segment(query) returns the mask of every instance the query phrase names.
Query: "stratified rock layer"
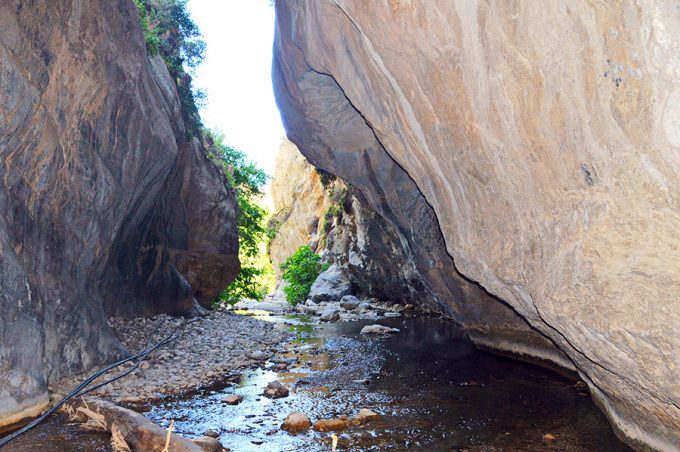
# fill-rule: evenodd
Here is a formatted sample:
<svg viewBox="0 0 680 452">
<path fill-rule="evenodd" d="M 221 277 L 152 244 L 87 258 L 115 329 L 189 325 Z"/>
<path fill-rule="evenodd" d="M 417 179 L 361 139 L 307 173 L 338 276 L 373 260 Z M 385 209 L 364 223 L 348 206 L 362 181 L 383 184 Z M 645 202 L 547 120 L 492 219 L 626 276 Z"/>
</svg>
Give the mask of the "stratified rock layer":
<svg viewBox="0 0 680 452">
<path fill-rule="evenodd" d="M 462 324 L 473 327 L 471 336 L 478 343 L 546 358 L 551 352 L 562 365 L 573 365 L 588 383 L 615 425 L 628 437 L 660 449 L 680 449 L 680 339 L 676 326 L 680 320 L 680 242 L 676 233 L 680 226 L 680 101 L 680 12 L 672 2 L 641 1 L 607 5 L 584 2 L 550 2 L 537 9 L 533 2 L 429 2 L 341 0 L 313 1 L 278 1 L 274 75 L 278 100 L 289 136 L 313 165 L 343 177 L 363 192 L 373 209 L 396 228 L 414 259 L 426 285 Z M 554 343 L 570 360 L 532 342 L 512 318 L 516 311 L 534 330 Z M 466 281 L 473 281 L 508 304 L 511 310 Z"/>
<path fill-rule="evenodd" d="M 120 355 L 122 348 L 105 322 L 107 314 L 195 313 L 228 283 L 238 270 L 234 197 L 223 174 L 208 161 L 199 142 L 187 138 L 175 85 L 159 56 L 148 60 L 135 6 L 131 1 L 94 0 L 89 2 L 40 0 L 29 4 L 18 1 L 1 2 L 0 9 L 0 209 L 0 390 L 0 427 L 39 411 L 45 405 L 47 384 L 49 380 L 86 369 Z"/>
</svg>

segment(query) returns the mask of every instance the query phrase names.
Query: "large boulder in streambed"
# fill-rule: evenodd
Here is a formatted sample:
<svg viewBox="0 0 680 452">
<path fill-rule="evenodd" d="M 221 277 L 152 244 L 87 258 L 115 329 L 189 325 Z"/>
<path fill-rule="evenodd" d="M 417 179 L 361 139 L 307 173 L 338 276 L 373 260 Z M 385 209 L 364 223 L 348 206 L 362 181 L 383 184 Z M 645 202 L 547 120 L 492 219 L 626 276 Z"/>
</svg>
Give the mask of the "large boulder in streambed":
<svg viewBox="0 0 680 452">
<path fill-rule="evenodd" d="M 320 274 L 315 281 L 312 286 L 308 297 L 314 302 L 329 301 L 336 301 L 341 300 L 343 296 L 351 294 L 352 290 L 351 284 L 347 276 L 342 269 L 335 265 L 333 265 Z"/>
</svg>

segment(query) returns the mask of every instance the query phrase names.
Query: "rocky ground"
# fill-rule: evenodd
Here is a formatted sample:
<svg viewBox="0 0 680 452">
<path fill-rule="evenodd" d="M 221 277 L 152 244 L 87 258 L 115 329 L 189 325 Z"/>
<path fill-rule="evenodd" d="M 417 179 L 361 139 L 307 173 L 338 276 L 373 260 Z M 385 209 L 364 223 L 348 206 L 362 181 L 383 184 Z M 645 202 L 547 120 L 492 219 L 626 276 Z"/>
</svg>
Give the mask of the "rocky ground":
<svg viewBox="0 0 680 452">
<path fill-rule="evenodd" d="M 154 352 L 126 377 L 96 390 L 93 394 L 117 403 L 129 404 L 153 402 L 170 397 L 179 397 L 215 383 L 236 380 L 243 370 L 260 366 L 276 352 L 282 343 L 289 339 L 289 334 L 278 325 L 218 310 L 205 317 L 188 320 L 162 315 L 150 318 L 123 319 L 111 318 L 108 323 L 114 330 L 116 335 L 131 353 L 144 349 L 150 339 L 155 343 L 175 333 L 179 335 L 177 339 Z M 90 373 L 60 380 L 53 388 L 53 397 L 68 392 L 87 377 Z M 109 373 L 108 377 L 114 376 L 133 367 L 134 363 L 127 363 Z"/>
</svg>

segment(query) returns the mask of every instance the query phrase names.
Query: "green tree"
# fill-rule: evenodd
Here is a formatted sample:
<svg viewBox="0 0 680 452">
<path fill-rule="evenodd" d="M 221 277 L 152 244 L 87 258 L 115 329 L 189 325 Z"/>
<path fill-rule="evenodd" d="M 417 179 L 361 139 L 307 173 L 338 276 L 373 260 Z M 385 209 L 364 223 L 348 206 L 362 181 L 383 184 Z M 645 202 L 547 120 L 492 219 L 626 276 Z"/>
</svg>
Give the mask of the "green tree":
<svg viewBox="0 0 680 452">
<path fill-rule="evenodd" d="M 234 148 L 224 144 L 223 135 L 217 132 L 204 130 L 204 143 L 206 148 L 211 150 L 213 156 L 218 157 L 231 186 L 236 190 L 238 212 L 239 258 L 241 262 L 241 269 L 235 280 L 219 295 L 219 300 L 231 304 L 238 302 L 241 298 L 263 299 L 270 288 L 273 276 L 273 271 L 268 259 L 263 259 L 264 249 L 268 237 L 267 232 L 268 211 L 258 204 L 263 194 L 262 189 L 268 178 L 266 174 L 246 158 L 245 154 Z"/>
<path fill-rule="evenodd" d="M 290 304 L 295 305 L 305 300 L 310 292 L 311 287 L 321 272 L 327 270 L 328 264 L 321 263 L 321 258 L 313 252 L 309 246 L 305 245 L 298 248 L 294 254 L 290 256 L 281 264 L 282 274 L 282 278 L 290 284 L 283 289 L 287 300 Z"/>
</svg>

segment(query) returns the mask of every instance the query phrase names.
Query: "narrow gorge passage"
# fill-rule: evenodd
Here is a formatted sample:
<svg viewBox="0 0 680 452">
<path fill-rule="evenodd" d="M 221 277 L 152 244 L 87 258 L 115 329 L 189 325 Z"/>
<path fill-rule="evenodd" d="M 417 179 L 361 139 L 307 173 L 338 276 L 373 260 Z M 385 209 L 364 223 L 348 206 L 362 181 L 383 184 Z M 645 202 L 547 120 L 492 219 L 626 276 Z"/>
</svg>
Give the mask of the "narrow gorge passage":
<svg viewBox="0 0 680 452">
<path fill-rule="evenodd" d="M 0 449 L 11 451 L 307 451 L 346 450 L 577 451 L 680 450 L 680 240 L 680 103 L 680 9 L 670 2 L 646 0 L 615 3 L 506 1 L 446 0 L 89 0 L 10 0 L 0 4 L 0 330 Z"/>
</svg>

